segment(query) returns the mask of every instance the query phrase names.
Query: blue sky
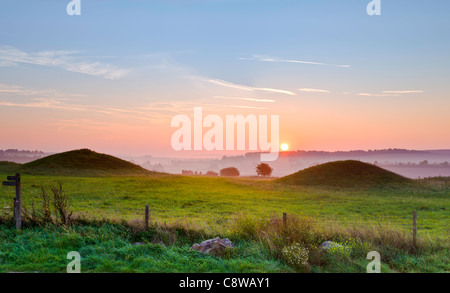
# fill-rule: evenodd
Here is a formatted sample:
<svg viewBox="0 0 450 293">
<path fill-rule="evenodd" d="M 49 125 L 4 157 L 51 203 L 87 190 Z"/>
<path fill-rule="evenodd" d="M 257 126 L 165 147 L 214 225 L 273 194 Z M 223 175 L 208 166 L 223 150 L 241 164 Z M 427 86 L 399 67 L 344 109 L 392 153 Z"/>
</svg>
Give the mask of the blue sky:
<svg viewBox="0 0 450 293">
<path fill-rule="evenodd" d="M 382 147 L 439 148 L 450 147 L 450 140 L 442 137 L 448 132 L 450 58 L 449 1 L 430 1 L 382 0 L 382 16 L 368 16 L 365 9 L 370 0 L 277 1 L 251 0 L 110 1 L 81 0 L 82 16 L 68 16 L 65 11 L 68 0 L 17 1 L 1 0 L 0 8 L 0 122 L 34 130 L 32 126 L 48 127 L 54 138 L 50 145 L 36 140 L 35 134 L 26 134 L 24 139 L 2 141 L 0 148 L 44 148 L 48 150 L 68 149 L 86 136 L 86 146 L 111 152 L 151 152 L 164 153 L 164 141 L 156 148 L 147 141 L 133 140 L 129 145 L 120 142 L 116 150 L 92 138 L 116 121 L 116 128 L 123 132 L 148 127 L 132 120 L 148 121 L 150 130 L 180 111 L 187 111 L 197 104 L 211 104 L 211 111 L 229 106 L 275 111 L 291 125 L 298 115 L 309 118 L 297 122 L 321 131 L 320 139 L 299 130 L 298 140 L 292 139 L 290 143 L 298 148 L 332 149 Z M 333 128 L 336 123 L 327 124 L 321 120 L 335 120 L 343 116 L 352 116 L 341 124 L 343 138 L 361 136 L 364 130 L 352 132 L 352 126 L 358 118 L 377 137 L 348 144 L 339 141 L 324 129 Z M 274 100 L 276 105 L 255 105 L 246 100 L 237 106 L 237 98 Z M 114 137 L 124 138 L 123 133 L 111 132 L 102 138 L 112 142 Z M 392 133 L 382 134 L 386 125 L 401 124 Z M 66 144 L 59 141 L 69 134 L 77 139 Z M 262 88 L 280 90 L 294 94 L 258 90 Z M 233 105 L 218 97 L 233 97 Z M 23 122 L 18 122 L 19 116 L 27 116 Z M 399 133 L 405 134 L 404 141 L 398 138 Z"/>
</svg>

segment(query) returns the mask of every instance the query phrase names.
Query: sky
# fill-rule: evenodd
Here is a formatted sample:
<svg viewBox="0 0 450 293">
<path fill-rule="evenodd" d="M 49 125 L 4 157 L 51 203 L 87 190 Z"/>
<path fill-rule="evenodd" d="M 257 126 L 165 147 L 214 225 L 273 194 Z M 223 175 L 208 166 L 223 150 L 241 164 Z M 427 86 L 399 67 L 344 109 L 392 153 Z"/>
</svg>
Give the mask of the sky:
<svg viewBox="0 0 450 293">
<path fill-rule="evenodd" d="M 194 107 L 202 107 L 204 115 L 279 115 L 280 122 L 279 135 L 280 143 L 288 143 L 290 150 L 341 150 L 398 148 L 417 149 L 450 149 L 450 103 L 450 33 L 449 2 L 442 0 L 429 1 L 381 0 L 381 16 L 369 16 L 365 10 L 370 0 L 300 0 L 294 1 L 240 0 L 81 0 L 81 16 L 70 16 L 65 12 L 69 0 L 0 0 L 0 122 L 2 130 L 0 149 L 26 149 L 56 152 L 85 148 L 112 154 L 167 156 L 211 156 L 227 152 L 187 151 L 176 152 L 171 146 L 171 138 L 176 129 L 171 126 L 172 117 L 182 114 L 193 117 Z"/>
</svg>

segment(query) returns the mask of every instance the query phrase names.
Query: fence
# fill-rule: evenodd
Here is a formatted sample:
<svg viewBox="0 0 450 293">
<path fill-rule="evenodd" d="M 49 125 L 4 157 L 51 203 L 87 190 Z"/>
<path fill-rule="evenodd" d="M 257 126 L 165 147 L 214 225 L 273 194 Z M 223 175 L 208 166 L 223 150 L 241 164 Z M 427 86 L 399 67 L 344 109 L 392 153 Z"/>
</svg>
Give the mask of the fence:
<svg viewBox="0 0 450 293">
<path fill-rule="evenodd" d="M 418 213 L 415 210 L 411 212 L 410 216 L 395 217 L 383 216 L 379 216 L 375 219 L 371 220 L 353 218 L 339 219 L 338 216 L 330 216 L 326 217 L 322 216 L 317 217 L 313 217 L 314 222 L 318 224 L 329 225 L 337 225 L 340 227 L 355 227 L 359 226 L 374 227 L 388 227 L 396 231 L 403 230 L 406 234 L 411 236 L 412 245 L 416 247 L 420 235 L 418 234 L 419 228 L 423 231 L 430 230 L 438 227 L 445 230 L 448 238 L 450 225 L 448 222 L 443 223 L 441 218 L 422 217 L 418 217 Z M 145 208 L 144 217 L 144 225 L 148 230 L 149 220 L 149 207 L 148 204 Z M 283 225 L 288 225 L 288 213 L 284 212 L 282 215 L 282 219 Z M 425 233 L 421 236 L 425 239 Z M 143 213 L 141 209 L 139 213 Z M 139 211 L 135 214 L 138 215 Z"/>
<path fill-rule="evenodd" d="M 416 211 L 412 211 L 408 216 L 404 214 L 400 217 L 386 216 L 377 216 L 372 219 L 367 216 L 361 217 L 354 217 L 334 215 L 323 215 L 311 216 L 316 223 L 326 225 L 334 225 L 342 227 L 370 226 L 387 227 L 397 230 L 403 230 L 406 234 L 411 236 L 413 246 L 417 244 L 418 239 L 426 237 L 426 232 L 430 231 L 442 233 L 448 237 L 450 225 L 449 222 L 441 218 L 434 218 L 421 214 Z M 124 207 L 109 209 L 104 208 L 94 215 L 88 215 L 87 213 L 77 212 L 78 215 L 84 215 L 88 218 L 109 219 L 115 219 L 128 221 L 137 219 L 143 223 L 143 227 L 148 231 L 149 223 L 153 222 L 166 223 L 166 221 L 179 221 L 190 222 L 184 213 L 171 214 L 170 210 L 151 210 L 149 205 L 147 205 L 142 208 L 134 207 L 124 208 Z M 219 219 L 208 219 L 202 220 L 201 213 L 192 223 L 197 223 L 202 222 L 200 227 L 210 229 L 210 226 L 224 226 L 232 220 L 229 216 Z M 13 208 L 9 207 L 5 207 L 1 213 L 13 213 L 17 221 L 16 213 L 17 205 Z M 293 213 L 289 214 L 286 212 L 278 214 L 282 217 L 284 224 L 287 224 L 289 215 L 296 215 Z M 15 179 L 11 177 L 7 179 Z M 15 198 L 14 203 L 17 203 Z"/>
</svg>

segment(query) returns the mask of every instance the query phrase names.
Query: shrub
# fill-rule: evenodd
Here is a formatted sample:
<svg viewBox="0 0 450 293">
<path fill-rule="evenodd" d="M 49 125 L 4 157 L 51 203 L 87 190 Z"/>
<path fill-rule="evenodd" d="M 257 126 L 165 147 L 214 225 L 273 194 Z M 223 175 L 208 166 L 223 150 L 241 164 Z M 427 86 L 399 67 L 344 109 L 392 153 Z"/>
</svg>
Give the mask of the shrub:
<svg viewBox="0 0 450 293">
<path fill-rule="evenodd" d="M 69 199 L 66 193 L 64 192 L 62 183 L 58 183 L 58 186 L 50 186 L 51 194 L 50 196 L 45 187 L 41 186 L 38 198 L 41 202 L 41 210 L 36 210 L 33 202 L 32 205 L 31 212 L 24 206 L 22 211 L 25 219 L 32 224 L 43 225 L 51 223 L 58 222 L 58 221 L 54 219 L 54 215 L 58 219 L 61 225 L 70 225 L 72 220 L 72 215 L 71 208 L 69 204 Z M 55 213 L 52 215 L 52 206 Z"/>
<path fill-rule="evenodd" d="M 287 246 L 282 249 L 282 255 L 284 260 L 289 264 L 296 267 L 300 267 L 308 265 L 309 250 L 303 246 L 297 243 L 294 243 L 293 245 Z"/>
<path fill-rule="evenodd" d="M 50 198 L 45 189 L 41 184 L 40 189 L 41 187 L 40 194 L 40 198 L 42 201 L 42 218 L 44 222 L 51 222 L 52 220 L 51 212 L 50 207 Z"/>
<path fill-rule="evenodd" d="M 51 186 L 51 190 L 53 195 L 53 205 L 60 219 L 60 221 L 62 225 L 70 224 L 71 217 L 72 213 L 70 210 L 70 207 L 68 201 L 68 196 L 64 193 L 62 183 L 59 182 L 57 187 L 53 186 Z"/>
<path fill-rule="evenodd" d="M 238 216 L 232 225 L 232 231 L 239 236 L 251 240 L 258 240 L 267 248 L 271 250 L 275 255 L 280 256 L 282 255 L 282 248 L 298 243 L 308 245 L 313 234 L 313 219 L 306 217 L 289 216 L 285 225 L 282 218 L 272 217 L 270 220 L 266 221 L 243 216 Z"/>
<path fill-rule="evenodd" d="M 215 177 L 219 175 L 217 172 L 212 171 L 208 171 L 206 174 L 206 176 L 214 176 Z"/>
<path fill-rule="evenodd" d="M 236 177 L 240 176 L 240 173 L 238 169 L 234 167 L 229 167 L 220 170 L 220 176 L 223 176 Z"/>
</svg>

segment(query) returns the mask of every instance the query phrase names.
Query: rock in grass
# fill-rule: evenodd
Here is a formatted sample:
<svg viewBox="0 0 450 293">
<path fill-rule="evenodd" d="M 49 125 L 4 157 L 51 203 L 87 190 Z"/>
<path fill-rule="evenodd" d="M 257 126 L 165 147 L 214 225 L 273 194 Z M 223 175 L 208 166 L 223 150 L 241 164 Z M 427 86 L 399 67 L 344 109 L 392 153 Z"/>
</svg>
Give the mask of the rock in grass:
<svg viewBox="0 0 450 293">
<path fill-rule="evenodd" d="M 328 252 L 333 254 L 336 253 L 341 253 L 348 254 L 351 252 L 351 248 L 342 245 L 332 241 L 325 241 L 317 248 L 323 251 L 328 251 Z"/>
<path fill-rule="evenodd" d="M 228 238 L 222 239 L 219 238 L 221 237 L 215 237 L 217 238 L 207 240 L 202 242 L 201 244 L 196 243 L 192 246 L 190 250 L 195 250 L 201 253 L 210 254 L 219 254 L 228 248 L 234 248 L 235 246 Z"/>
<path fill-rule="evenodd" d="M 335 242 L 331 241 L 326 241 L 321 244 L 320 244 L 318 248 L 323 250 L 327 250 L 331 248 L 343 248 L 343 246 Z"/>
</svg>

